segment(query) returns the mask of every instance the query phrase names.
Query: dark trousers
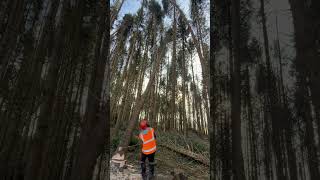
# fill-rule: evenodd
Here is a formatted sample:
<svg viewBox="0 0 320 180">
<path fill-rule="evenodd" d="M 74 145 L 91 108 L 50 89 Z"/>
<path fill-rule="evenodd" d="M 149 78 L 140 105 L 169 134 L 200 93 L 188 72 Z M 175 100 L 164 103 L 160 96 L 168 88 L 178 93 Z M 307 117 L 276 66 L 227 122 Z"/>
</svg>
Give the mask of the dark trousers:
<svg viewBox="0 0 320 180">
<path fill-rule="evenodd" d="M 140 162 L 141 164 L 142 176 L 146 176 L 146 160 L 147 158 L 149 163 L 148 163 L 150 174 L 151 172 L 151 176 L 155 175 L 154 174 L 154 169 L 155 163 L 154 159 L 155 157 L 155 153 L 149 154 L 148 155 L 141 153 L 141 157 Z"/>
</svg>

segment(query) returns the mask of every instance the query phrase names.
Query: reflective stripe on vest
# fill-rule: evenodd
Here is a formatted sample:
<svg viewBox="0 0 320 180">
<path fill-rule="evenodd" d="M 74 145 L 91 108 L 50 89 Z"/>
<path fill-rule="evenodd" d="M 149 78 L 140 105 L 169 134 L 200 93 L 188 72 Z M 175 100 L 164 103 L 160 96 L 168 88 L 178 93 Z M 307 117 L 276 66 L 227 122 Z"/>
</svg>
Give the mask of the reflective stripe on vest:
<svg viewBox="0 0 320 180">
<path fill-rule="evenodd" d="M 144 134 L 141 132 L 139 136 L 143 142 L 142 152 L 145 154 L 149 154 L 153 153 L 156 149 L 156 142 L 154 136 L 154 130 L 153 128 L 149 128 L 144 131 Z"/>
<path fill-rule="evenodd" d="M 146 153 L 150 152 L 154 150 L 156 150 L 156 146 L 155 146 L 152 148 L 147 150 L 143 150 L 142 148 L 142 152 L 146 152 Z"/>
</svg>

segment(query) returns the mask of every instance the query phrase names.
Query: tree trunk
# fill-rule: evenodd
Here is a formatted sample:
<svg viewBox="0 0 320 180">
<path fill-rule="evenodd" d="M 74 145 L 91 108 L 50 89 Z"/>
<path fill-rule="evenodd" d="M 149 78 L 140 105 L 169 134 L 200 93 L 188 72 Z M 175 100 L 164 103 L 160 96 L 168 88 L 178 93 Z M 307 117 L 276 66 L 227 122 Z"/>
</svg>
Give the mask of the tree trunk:
<svg viewBox="0 0 320 180">
<path fill-rule="evenodd" d="M 232 124 L 231 122 L 232 136 L 232 162 L 234 177 L 235 180 L 245 180 L 244 168 L 244 164 L 242 155 L 241 138 L 241 98 L 240 91 L 241 93 L 240 83 L 241 79 L 240 78 L 240 70 L 241 66 L 240 61 L 240 48 L 241 50 L 240 43 L 240 0 L 232 0 L 232 29 L 233 51 L 233 60 L 234 64 L 233 81 L 233 93 L 232 91 L 233 96 L 231 114 Z"/>
<path fill-rule="evenodd" d="M 40 108 L 40 113 L 39 118 L 37 122 L 37 129 L 34 136 L 31 148 L 30 159 L 27 168 L 25 176 L 25 180 L 30 180 L 41 179 L 40 174 L 41 174 L 43 161 L 44 161 L 47 154 L 48 146 L 47 142 L 48 136 L 51 131 L 50 125 L 54 124 L 54 122 L 50 122 L 50 114 L 51 116 L 58 80 L 58 73 L 60 66 L 61 61 L 64 56 L 64 40 L 66 31 L 65 27 L 66 25 L 65 18 L 61 20 L 61 25 L 55 34 L 53 39 L 55 39 L 51 56 L 49 59 L 50 65 L 48 71 L 47 79 L 45 84 L 44 95 L 44 104 Z M 68 1 L 63 1 L 61 12 L 61 17 L 67 14 L 66 11 L 68 5 Z"/>
<path fill-rule="evenodd" d="M 182 114 L 183 121 L 182 119 L 183 125 L 183 132 L 185 136 L 187 133 L 187 125 L 186 108 L 186 86 L 186 77 L 187 71 L 185 53 L 185 37 L 182 37 L 182 112 L 183 116 Z"/>
<path fill-rule="evenodd" d="M 8 67 L 8 65 L 18 37 L 21 33 L 24 28 L 24 15 L 26 4 L 27 3 L 23 0 L 12 0 L 11 4 L 10 4 L 12 9 L 9 13 L 6 27 L 2 36 L 2 39 L 0 43 L 0 70 L 1 76 L 0 78 L 2 79 Z"/>
<path fill-rule="evenodd" d="M 110 27 L 111 29 L 113 25 L 118 16 L 119 13 L 124 2 L 124 0 L 118 0 L 114 3 L 116 4 L 111 8 L 110 15 Z"/>
<path fill-rule="evenodd" d="M 128 150 L 127 147 L 129 144 L 131 137 L 133 131 L 137 122 L 137 118 L 139 117 L 140 111 L 142 108 L 148 94 L 155 80 L 155 77 L 159 70 L 161 60 L 165 54 L 165 46 L 166 40 L 162 40 L 158 49 L 156 57 L 156 60 L 153 65 L 153 71 L 151 75 L 150 79 L 143 94 L 142 95 L 137 97 L 135 105 L 132 114 L 128 123 L 127 128 L 123 137 L 120 142 L 116 152 L 114 153 L 117 154 L 126 154 L 127 150 Z"/>
<path fill-rule="evenodd" d="M 319 57 L 316 52 L 317 48 L 315 44 L 316 44 L 315 37 L 317 28 L 313 25 L 317 23 L 312 21 L 312 19 L 319 21 L 319 17 L 315 19 L 309 16 L 313 10 L 311 8 L 307 9 L 305 1 L 299 0 L 289 0 L 289 5 L 290 3 L 293 18 L 294 32 L 295 45 L 296 51 L 296 58 L 295 63 L 296 69 L 298 73 L 298 77 L 301 88 L 306 88 L 302 86 L 309 86 L 311 91 L 312 102 L 314 105 L 317 112 L 320 108 L 320 78 L 318 77 Z M 312 118 L 310 108 L 308 104 L 310 102 L 304 102 L 305 110 L 303 119 L 304 119 L 306 126 L 306 136 L 308 156 L 309 170 L 311 179 L 320 179 L 319 166 L 317 155 L 317 151 L 315 147 Z M 308 97 L 307 90 L 304 90 L 300 93 L 305 93 L 301 96 Z"/>
<path fill-rule="evenodd" d="M 174 12 L 173 16 L 174 20 L 173 21 L 173 44 L 172 59 L 171 64 L 172 62 L 172 69 L 171 86 L 171 107 L 170 128 L 174 128 L 174 124 L 176 123 L 175 117 L 176 113 L 176 106 L 175 102 L 176 98 L 176 86 L 177 82 L 176 71 L 176 42 L 177 30 L 176 13 L 176 9 L 174 6 Z"/>
<path fill-rule="evenodd" d="M 89 88 L 86 109 L 78 146 L 77 147 L 77 153 L 75 156 L 75 160 L 72 168 L 71 179 L 76 180 L 80 180 L 91 179 L 95 164 L 98 157 L 103 153 L 104 145 L 109 138 L 110 133 L 108 128 L 109 122 L 109 106 L 110 104 L 108 94 L 109 96 L 109 79 L 110 75 L 109 66 L 109 59 L 107 59 L 109 50 L 109 28 L 107 28 L 109 21 L 109 14 L 106 12 L 109 8 L 109 2 L 105 4 L 102 0 L 99 5 L 99 20 L 97 40 L 96 44 L 94 61 L 95 61 L 94 68 L 92 72 Z M 102 94 L 104 78 L 107 78 L 107 96 L 105 102 L 102 98 Z"/>
<path fill-rule="evenodd" d="M 273 140 L 273 147 L 275 152 L 276 160 L 276 166 L 277 178 L 280 179 L 287 179 L 284 173 L 284 169 L 285 169 L 282 149 L 280 148 L 281 138 L 282 135 L 278 126 L 279 122 L 278 123 L 275 121 L 284 121 L 278 118 L 277 117 L 276 111 L 280 106 L 278 101 L 276 98 L 276 85 L 273 81 L 272 83 L 273 72 L 271 66 L 269 49 L 269 45 L 267 29 L 266 24 L 266 18 L 264 10 L 264 0 L 260 0 L 260 10 L 262 21 L 261 21 L 263 29 L 264 45 L 265 54 L 266 58 L 267 76 L 267 93 L 269 101 L 268 102 L 268 106 L 267 106 L 271 113 L 272 128 Z"/>
</svg>

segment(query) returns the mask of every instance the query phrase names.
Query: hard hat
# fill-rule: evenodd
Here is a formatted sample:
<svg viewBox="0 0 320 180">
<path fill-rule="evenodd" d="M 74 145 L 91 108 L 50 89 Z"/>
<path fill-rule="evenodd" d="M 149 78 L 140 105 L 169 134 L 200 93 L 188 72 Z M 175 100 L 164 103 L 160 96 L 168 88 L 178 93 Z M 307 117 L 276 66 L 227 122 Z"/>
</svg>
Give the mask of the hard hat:
<svg viewBox="0 0 320 180">
<path fill-rule="evenodd" d="M 147 125 L 147 119 L 144 119 L 140 121 L 140 129 L 144 129 L 142 130 L 146 129 Z"/>
</svg>

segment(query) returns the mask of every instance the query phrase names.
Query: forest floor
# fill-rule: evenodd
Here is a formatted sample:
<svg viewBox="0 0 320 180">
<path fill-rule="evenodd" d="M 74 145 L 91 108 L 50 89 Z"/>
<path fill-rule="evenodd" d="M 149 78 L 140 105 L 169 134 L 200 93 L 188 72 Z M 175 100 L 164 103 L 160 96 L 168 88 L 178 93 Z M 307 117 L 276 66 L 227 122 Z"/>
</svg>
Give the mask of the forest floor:
<svg viewBox="0 0 320 180">
<path fill-rule="evenodd" d="M 156 180 L 169 180 L 174 179 L 174 174 L 183 174 L 189 180 L 209 180 L 209 167 L 189 157 L 174 151 L 161 145 L 164 144 L 181 148 L 200 154 L 204 155 L 209 161 L 209 156 L 206 156 L 209 146 L 209 142 L 207 138 L 200 137 L 194 133 L 189 133 L 187 138 L 177 133 L 169 133 L 157 132 L 158 142 L 157 148 L 158 147 L 155 158 L 156 160 L 155 172 L 156 176 Z M 111 173 L 110 171 L 111 180 L 141 180 L 139 159 L 140 153 L 139 146 L 135 148 L 130 150 L 127 155 L 127 159 L 126 168 L 120 172 L 116 170 L 111 167 Z"/>
</svg>

